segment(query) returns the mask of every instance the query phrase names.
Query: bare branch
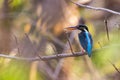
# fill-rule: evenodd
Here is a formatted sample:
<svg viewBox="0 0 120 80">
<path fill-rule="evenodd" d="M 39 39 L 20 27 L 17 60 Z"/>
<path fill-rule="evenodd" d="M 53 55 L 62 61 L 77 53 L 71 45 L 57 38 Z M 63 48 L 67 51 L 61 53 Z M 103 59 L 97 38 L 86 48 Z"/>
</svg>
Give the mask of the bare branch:
<svg viewBox="0 0 120 80">
<path fill-rule="evenodd" d="M 33 43 L 32 43 L 30 38 L 29 37 L 27 33 L 25 33 L 25 35 L 29 40 L 31 42 L 32 46 L 33 49 L 35 54 L 41 59 L 42 59 L 40 55 L 38 54 L 36 49 L 34 48 Z"/>
<path fill-rule="evenodd" d="M 58 52 L 53 44 L 51 44 L 52 49 L 53 49 L 56 54 L 60 54 Z"/>
<path fill-rule="evenodd" d="M 20 52 L 18 40 L 16 36 L 14 35 L 13 35 L 15 39 L 16 44 L 19 55 L 22 54 Z"/>
<path fill-rule="evenodd" d="M 116 67 L 114 63 L 113 63 L 109 60 L 108 60 L 117 72 L 120 74 L 120 72 L 117 67 Z"/>
<path fill-rule="evenodd" d="M 58 57 L 58 53 L 59 54 L 57 50 L 56 51 L 55 46 L 52 45 L 54 44 L 51 45 L 53 49 L 56 54 L 56 57 Z"/>
<path fill-rule="evenodd" d="M 41 56 L 41 59 L 39 57 L 33 58 L 26 58 L 13 56 L 2 54 L 0 54 L 0 57 L 6 58 L 19 60 L 30 61 L 37 61 L 41 60 L 45 61 L 47 60 L 56 59 L 68 57 L 74 57 L 86 55 L 84 53 L 80 52 L 76 52 L 74 55 L 69 53 L 57 54 L 57 56 L 55 55 L 45 56 Z"/>
<path fill-rule="evenodd" d="M 69 39 L 67 32 L 65 32 L 66 37 L 68 41 L 72 54 L 74 54 L 74 52 L 72 48 L 72 46 Z"/>
<path fill-rule="evenodd" d="M 108 26 L 108 22 L 106 18 L 105 19 L 104 21 L 106 30 L 108 40 L 109 42 L 109 33 Z"/>
<path fill-rule="evenodd" d="M 0 57 L 11 59 L 21 60 L 28 61 L 41 61 L 39 60 L 44 61 L 45 61 L 53 59 L 57 59 L 71 57 L 77 57 L 81 56 L 86 55 L 86 53 L 80 52 L 74 52 L 74 54 L 69 53 L 65 53 L 59 54 L 56 56 L 56 55 L 42 56 L 41 55 L 41 59 L 38 57 L 36 57 L 32 58 L 34 57 L 29 58 L 21 57 L 12 56 L 10 55 L 0 54 Z M 120 44 L 116 44 L 111 46 L 106 46 L 99 49 L 94 49 L 93 52 L 96 51 L 97 51 L 110 48 L 115 47 L 120 47 Z"/>
<path fill-rule="evenodd" d="M 75 2 L 71 0 L 70 1 L 78 6 L 85 8 L 94 10 L 99 11 L 103 11 L 108 12 L 113 14 L 120 15 L 120 12 L 117 12 L 109 9 L 97 7 L 93 7 L 91 6 L 85 5 L 78 3 Z"/>
</svg>

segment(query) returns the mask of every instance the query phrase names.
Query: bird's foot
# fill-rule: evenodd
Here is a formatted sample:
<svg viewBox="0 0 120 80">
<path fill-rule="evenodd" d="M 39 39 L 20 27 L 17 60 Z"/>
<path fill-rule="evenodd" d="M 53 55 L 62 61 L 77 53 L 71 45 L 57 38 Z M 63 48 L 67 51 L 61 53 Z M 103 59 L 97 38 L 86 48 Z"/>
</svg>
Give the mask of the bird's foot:
<svg viewBox="0 0 120 80">
<path fill-rule="evenodd" d="M 83 49 L 81 49 L 81 52 L 83 53 L 87 52 Z"/>
</svg>

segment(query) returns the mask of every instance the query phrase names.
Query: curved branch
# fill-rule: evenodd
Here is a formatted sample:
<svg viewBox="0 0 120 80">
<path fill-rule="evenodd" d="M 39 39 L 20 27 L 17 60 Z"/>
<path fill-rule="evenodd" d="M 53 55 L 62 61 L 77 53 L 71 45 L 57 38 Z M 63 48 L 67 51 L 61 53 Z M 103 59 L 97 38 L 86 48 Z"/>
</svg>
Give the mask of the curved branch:
<svg viewBox="0 0 120 80">
<path fill-rule="evenodd" d="M 94 7 L 82 4 L 74 2 L 75 1 L 70 0 L 70 1 L 80 7 L 81 7 L 94 10 L 101 11 L 103 11 L 108 12 L 113 14 L 120 15 L 120 12 L 114 11 L 109 9 L 97 7 Z"/>
<path fill-rule="evenodd" d="M 86 55 L 86 53 L 78 52 L 74 53 L 76 54 L 66 53 L 60 54 L 47 56 L 41 56 L 41 60 L 39 57 L 33 58 L 26 58 L 13 56 L 10 55 L 0 54 L 0 57 L 6 58 L 19 60 L 30 61 L 38 61 L 40 60 L 44 61 L 54 59 L 64 58 L 69 57 L 76 57 Z"/>
<path fill-rule="evenodd" d="M 12 56 L 10 55 L 0 54 L 0 57 L 11 59 L 19 60 L 30 61 L 45 61 L 53 59 L 67 58 L 70 57 L 77 57 L 81 56 L 86 55 L 86 51 L 85 53 L 79 52 L 74 52 L 74 54 L 70 53 L 64 53 L 55 55 L 41 56 L 41 58 L 37 57 L 33 58 L 34 57 L 30 58 L 27 58 L 23 57 L 25 58 L 21 57 Z M 120 44 L 112 44 L 114 45 L 109 46 L 111 45 L 103 47 L 98 49 L 95 49 L 91 52 L 93 52 L 106 49 L 116 47 L 120 47 Z"/>
</svg>

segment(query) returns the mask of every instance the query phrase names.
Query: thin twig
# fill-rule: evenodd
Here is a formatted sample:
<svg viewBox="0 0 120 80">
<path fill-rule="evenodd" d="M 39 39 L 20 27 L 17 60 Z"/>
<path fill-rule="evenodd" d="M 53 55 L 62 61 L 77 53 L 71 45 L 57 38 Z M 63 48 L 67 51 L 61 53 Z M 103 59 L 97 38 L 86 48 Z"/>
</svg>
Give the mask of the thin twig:
<svg viewBox="0 0 120 80">
<path fill-rule="evenodd" d="M 13 35 L 15 39 L 16 44 L 19 55 L 22 54 L 20 52 L 18 40 L 16 36 L 14 35 Z"/>
<path fill-rule="evenodd" d="M 56 54 L 57 58 L 59 53 L 58 52 L 53 45 L 51 45 L 53 49 Z"/>
<path fill-rule="evenodd" d="M 94 7 L 82 4 L 74 2 L 75 1 L 70 0 L 70 1 L 78 6 L 89 9 L 100 11 L 103 11 L 108 12 L 113 14 L 120 15 L 120 12 L 114 11 L 109 9 L 97 7 Z"/>
<path fill-rule="evenodd" d="M 117 67 L 116 67 L 114 63 L 113 63 L 109 60 L 108 59 L 109 62 L 120 75 L 120 72 Z"/>
<path fill-rule="evenodd" d="M 74 53 L 74 52 L 72 48 L 72 46 L 69 39 L 67 32 L 65 32 L 65 34 L 69 44 L 71 52 L 72 52 L 73 55 Z"/>
<path fill-rule="evenodd" d="M 29 37 L 27 33 L 25 33 L 25 35 L 29 40 L 31 42 L 32 46 L 33 49 L 35 54 L 41 59 L 42 59 L 40 55 L 38 54 L 36 49 L 34 48 L 33 43 L 32 43 L 30 38 Z"/>
<path fill-rule="evenodd" d="M 57 50 L 56 50 L 54 45 L 52 44 L 51 43 L 52 49 L 53 49 L 55 53 L 59 54 Z"/>
<path fill-rule="evenodd" d="M 108 40 L 109 42 L 109 33 L 108 26 L 108 22 L 106 18 L 105 18 L 104 22 L 105 24 L 106 32 Z"/>
</svg>

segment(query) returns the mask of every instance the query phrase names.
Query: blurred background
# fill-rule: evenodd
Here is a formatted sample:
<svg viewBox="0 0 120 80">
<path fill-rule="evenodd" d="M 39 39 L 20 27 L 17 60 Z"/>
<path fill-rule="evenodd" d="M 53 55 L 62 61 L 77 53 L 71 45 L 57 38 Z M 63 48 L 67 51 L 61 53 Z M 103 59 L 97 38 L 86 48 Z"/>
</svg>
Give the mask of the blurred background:
<svg viewBox="0 0 120 80">
<path fill-rule="evenodd" d="M 108 61 L 111 61 L 120 71 L 120 16 L 105 12 L 92 10 L 79 7 L 74 4 L 69 0 L 0 0 L 0 53 L 3 54 L 21 57 L 31 58 L 36 57 L 39 55 L 44 56 L 56 54 L 69 53 L 71 52 L 68 44 L 66 36 L 63 30 L 67 27 L 72 26 L 79 24 L 86 24 L 88 27 L 93 37 L 94 44 L 93 49 L 92 57 L 90 59 L 87 55 L 85 56 L 76 57 L 45 61 L 27 61 L 13 60 L 5 58 L 0 57 L 0 80 L 120 80 L 120 73 L 116 71 L 112 64 Z M 102 7 L 106 8 L 120 12 L 120 0 L 75 0 L 75 2 L 96 7 Z M 75 52 L 80 52 L 79 44 L 77 36 L 77 33 L 73 31 L 73 32 L 68 33 L 70 41 L 71 41 L 72 47 Z M 108 41 L 104 20 L 107 19 L 108 24 L 109 36 L 110 40 Z"/>
</svg>

